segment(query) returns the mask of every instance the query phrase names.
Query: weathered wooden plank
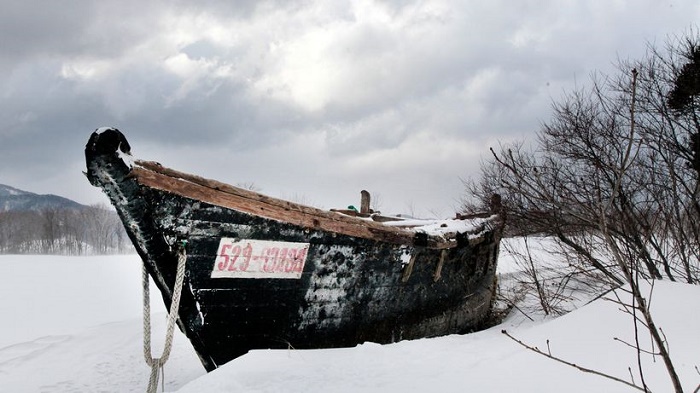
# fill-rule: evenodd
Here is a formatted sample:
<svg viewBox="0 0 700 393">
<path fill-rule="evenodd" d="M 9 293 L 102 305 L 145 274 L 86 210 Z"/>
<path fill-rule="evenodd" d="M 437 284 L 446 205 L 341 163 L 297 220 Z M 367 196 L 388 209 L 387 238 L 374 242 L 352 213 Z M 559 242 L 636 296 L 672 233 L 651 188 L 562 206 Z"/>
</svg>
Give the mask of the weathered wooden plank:
<svg viewBox="0 0 700 393">
<path fill-rule="evenodd" d="M 336 214 L 332 217 L 328 213 L 318 210 L 322 213 L 308 214 L 301 212 L 296 208 L 300 205 L 287 204 L 287 206 L 271 203 L 267 200 L 258 200 L 247 198 L 236 193 L 222 192 L 211 187 L 139 168 L 134 166 L 132 173 L 140 183 L 146 186 L 232 209 L 246 213 L 293 224 L 309 229 L 314 229 L 339 233 L 351 236 L 374 240 L 379 240 L 399 244 L 412 244 L 413 233 L 382 226 L 374 223 L 356 220 Z"/>
<path fill-rule="evenodd" d="M 343 215 L 311 207 L 276 198 L 271 197 L 233 186 L 224 183 L 171 169 L 154 162 L 137 160 L 136 163 L 145 169 L 175 179 L 179 179 L 199 185 L 209 189 L 211 193 L 235 195 L 241 199 L 232 199 L 240 201 L 246 205 L 251 203 L 244 200 L 259 202 L 265 205 L 274 206 L 287 213 L 280 218 L 284 221 L 288 221 L 283 218 L 290 217 L 289 222 L 294 222 L 296 215 L 313 215 L 333 221 L 343 222 L 349 225 L 356 225 L 360 224 L 381 230 L 396 233 L 401 233 L 402 231 L 376 224 L 370 221 L 359 221 Z M 403 232 L 409 237 L 412 234 Z M 138 166 L 135 166 L 136 171 L 138 174 Z M 252 212 L 257 214 L 257 210 Z"/>
<path fill-rule="evenodd" d="M 333 211 L 326 211 L 267 196 L 219 182 L 167 168 L 155 162 L 137 160 L 132 173 L 142 184 L 183 196 L 251 214 L 303 226 L 305 228 L 336 232 L 351 236 L 400 244 L 414 244 L 415 233 L 407 229 L 413 226 L 388 226 L 369 220 L 361 220 Z M 426 236 L 426 247 L 438 249 L 449 249 L 457 246 L 454 233 L 447 233 L 440 236 Z M 479 233 L 484 228 L 476 228 L 473 232 Z"/>
</svg>

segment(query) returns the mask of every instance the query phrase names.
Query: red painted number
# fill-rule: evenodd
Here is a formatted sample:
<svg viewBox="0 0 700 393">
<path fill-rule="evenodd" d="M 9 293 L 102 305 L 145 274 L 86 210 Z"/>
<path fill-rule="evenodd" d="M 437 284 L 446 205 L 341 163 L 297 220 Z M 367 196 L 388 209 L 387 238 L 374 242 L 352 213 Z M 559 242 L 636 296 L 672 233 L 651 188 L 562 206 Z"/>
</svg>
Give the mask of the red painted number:
<svg viewBox="0 0 700 393">
<path fill-rule="evenodd" d="M 301 273 L 303 269 L 303 262 L 306 258 L 307 248 L 267 247 L 263 248 L 260 255 L 253 256 L 253 247 L 249 242 L 243 247 L 239 244 L 222 244 L 217 261 L 217 267 L 219 271 L 247 271 L 250 267 L 251 261 L 256 262 L 252 270 L 268 273 Z"/>
<path fill-rule="evenodd" d="M 227 249 L 229 249 L 233 246 L 230 244 L 225 244 L 223 245 L 222 245 L 218 260 L 218 270 L 221 271 L 226 270 L 229 264 L 229 257 L 227 253 Z"/>
<path fill-rule="evenodd" d="M 240 269 L 242 271 L 246 271 L 249 267 L 252 256 L 252 247 L 250 243 L 248 243 L 243 249 L 243 260 L 241 264 Z"/>
<path fill-rule="evenodd" d="M 237 271 L 238 269 L 235 265 L 237 260 L 240 255 L 241 251 L 241 249 L 240 245 L 236 245 L 232 248 L 231 253 L 231 262 L 229 265 L 228 271 Z"/>
</svg>

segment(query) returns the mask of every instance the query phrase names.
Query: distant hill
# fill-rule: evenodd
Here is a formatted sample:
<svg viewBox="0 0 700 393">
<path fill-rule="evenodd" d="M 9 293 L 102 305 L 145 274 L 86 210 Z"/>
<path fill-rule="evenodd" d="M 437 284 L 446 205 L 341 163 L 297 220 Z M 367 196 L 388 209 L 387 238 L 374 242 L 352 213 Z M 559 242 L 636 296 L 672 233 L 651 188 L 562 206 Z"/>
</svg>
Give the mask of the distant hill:
<svg viewBox="0 0 700 393">
<path fill-rule="evenodd" d="M 17 211 L 40 211 L 48 208 L 65 209 L 73 209 L 77 210 L 85 208 L 86 206 L 66 198 L 51 194 L 44 194 L 42 195 L 22 190 L 12 187 L 6 185 L 0 184 L 0 212 Z"/>
</svg>

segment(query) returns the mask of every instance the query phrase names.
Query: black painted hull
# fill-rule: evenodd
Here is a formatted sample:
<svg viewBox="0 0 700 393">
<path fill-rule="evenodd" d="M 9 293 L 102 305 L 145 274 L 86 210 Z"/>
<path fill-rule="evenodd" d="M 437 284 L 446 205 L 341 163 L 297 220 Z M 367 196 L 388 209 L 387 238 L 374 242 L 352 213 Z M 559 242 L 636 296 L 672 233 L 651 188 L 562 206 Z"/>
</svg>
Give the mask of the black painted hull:
<svg viewBox="0 0 700 393">
<path fill-rule="evenodd" d="M 495 274 L 501 225 L 487 223 L 478 233 L 458 238 L 456 246 L 435 248 L 416 241 L 410 244 L 357 237 L 263 217 L 142 184 L 118 155 L 115 148 L 97 140 L 100 135 L 94 134 L 86 149 L 88 176 L 93 184 L 102 188 L 111 199 L 148 271 L 161 291 L 165 303 L 169 308 L 175 275 L 177 244 L 186 240 L 186 276 L 179 311 L 179 326 L 190 340 L 208 371 L 253 349 L 268 348 L 321 348 L 353 346 L 366 341 L 389 343 L 401 340 L 468 332 L 480 328 L 489 316 L 495 290 Z M 307 244 L 306 258 L 297 278 L 242 278 L 212 277 L 212 272 L 221 266 L 221 238 L 246 239 Z"/>
</svg>

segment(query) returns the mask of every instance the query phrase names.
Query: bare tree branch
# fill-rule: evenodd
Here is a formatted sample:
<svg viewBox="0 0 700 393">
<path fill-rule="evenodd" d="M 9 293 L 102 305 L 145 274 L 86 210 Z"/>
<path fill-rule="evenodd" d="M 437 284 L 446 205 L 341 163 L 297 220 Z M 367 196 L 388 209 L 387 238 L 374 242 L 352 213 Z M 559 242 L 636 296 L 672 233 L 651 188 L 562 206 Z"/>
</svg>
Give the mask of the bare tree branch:
<svg viewBox="0 0 700 393">
<path fill-rule="evenodd" d="M 525 348 L 548 358 L 577 369 L 582 372 L 589 373 L 596 375 L 621 383 L 638 390 L 648 392 L 649 390 L 619 378 L 591 369 L 572 363 L 542 351 L 536 347 L 530 346 L 509 334 L 505 329 L 500 332 Z"/>
</svg>

